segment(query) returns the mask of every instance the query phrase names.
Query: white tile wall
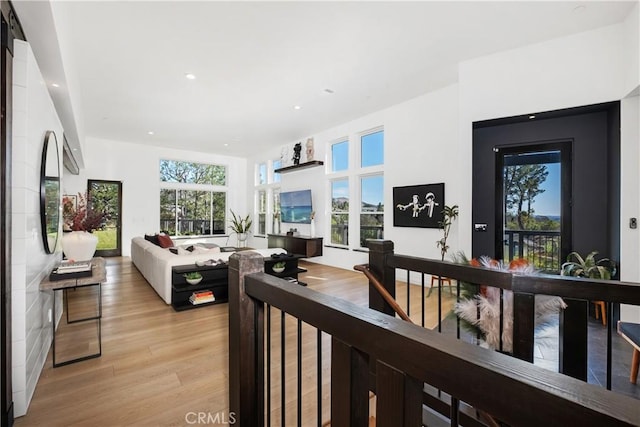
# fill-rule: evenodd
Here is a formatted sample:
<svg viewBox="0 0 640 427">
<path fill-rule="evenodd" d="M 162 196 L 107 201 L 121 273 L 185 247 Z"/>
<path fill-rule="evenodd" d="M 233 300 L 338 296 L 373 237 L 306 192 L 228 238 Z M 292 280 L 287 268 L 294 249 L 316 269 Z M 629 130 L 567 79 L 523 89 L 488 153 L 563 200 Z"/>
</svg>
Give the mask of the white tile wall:
<svg viewBox="0 0 640 427">
<path fill-rule="evenodd" d="M 39 291 L 39 283 L 61 257 L 61 251 L 49 256 L 44 252 L 40 222 L 39 191 L 39 175 L 44 132 L 50 129 L 55 131 L 61 142 L 63 129 L 28 43 L 16 41 L 14 45 L 12 171 L 12 337 L 14 415 L 18 417 L 26 413 L 51 343 L 51 329 L 47 314 L 52 305 L 52 294 Z"/>
</svg>

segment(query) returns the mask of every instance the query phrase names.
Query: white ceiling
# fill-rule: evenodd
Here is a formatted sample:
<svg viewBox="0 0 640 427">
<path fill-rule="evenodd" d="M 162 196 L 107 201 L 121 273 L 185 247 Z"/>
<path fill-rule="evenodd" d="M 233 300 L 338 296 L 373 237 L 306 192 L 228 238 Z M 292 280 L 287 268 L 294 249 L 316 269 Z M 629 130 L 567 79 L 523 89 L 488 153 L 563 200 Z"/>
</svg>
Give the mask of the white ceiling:
<svg viewBox="0 0 640 427">
<path fill-rule="evenodd" d="M 285 144 L 455 82 L 458 62 L 499 51 L 621 22 L 639 1 L 578 2 L 538 1 L 485 2 L 479 1 L 350 2 L 82 1 L 44 3 L 49 19 L 57 29 L 58 50 L 51 48 L 51 33 L 47 34 L 42 2 L 13 2 L 48 84 L 58 83 L 60 88 L 50 88 L 66 129 L 75 125 L 79 131 L 66 131 L 73 146 L 87 136 L 247 157 L 269 147 Z M 196 74 L 196 80 L 185 79 L 185 72 Z"/>
</svg>

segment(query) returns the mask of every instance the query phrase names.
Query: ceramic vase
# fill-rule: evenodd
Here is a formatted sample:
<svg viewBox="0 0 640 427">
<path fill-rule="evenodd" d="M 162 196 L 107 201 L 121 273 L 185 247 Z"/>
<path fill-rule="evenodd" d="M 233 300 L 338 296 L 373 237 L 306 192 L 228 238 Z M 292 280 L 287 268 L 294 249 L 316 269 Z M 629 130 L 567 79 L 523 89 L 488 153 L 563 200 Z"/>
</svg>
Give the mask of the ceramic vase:
<svg viewBox="0 0 640 427">
<path fill-rule="evenodd" d="M 243 248 L 241 247 L 246 247 L 246 242 L 248 235 L 247 233 L 237 233 L 237 247 Z"/>
<path fill-rule="evenodd" d="M 71 231 L 63 234 L 62 241 L 62 247 L 65 255 L 68 260 L 80 261 L 84 261 L 92 259 L 95 253 L 98 241 L 98 237 L 85 231 Z"/>
<path fill-rule="evenodd" d="M 312 219 L 310 225 L 310 235 L 311 237 L 315 237 L 316 232 L 315 227 L 315 220 Z"/>
</svg>

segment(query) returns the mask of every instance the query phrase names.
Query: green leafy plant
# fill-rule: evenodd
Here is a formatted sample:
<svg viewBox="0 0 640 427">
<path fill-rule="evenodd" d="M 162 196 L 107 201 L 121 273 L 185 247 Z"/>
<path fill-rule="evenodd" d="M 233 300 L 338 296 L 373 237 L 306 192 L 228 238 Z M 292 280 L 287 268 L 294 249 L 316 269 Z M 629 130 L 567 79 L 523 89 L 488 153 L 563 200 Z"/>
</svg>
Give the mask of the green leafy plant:
<svg viewBox="0 0 640 427">
<path fill-rule="evenodd" d="M 443 230 L 443 237 L 436 242 L 441 251 L 442 262 L 444 260 L 445 256 L 449 248 L 447 241 L 450 231 L 451 226 L 454 220 L 458 217 L 459 211 L 458 205 L 449 206 L 445 205 L 442 211 L 443 215 L 443 220 L 438 222 L 438 224 Z"/>
<path fill-rule="evenodd" d="M 202 277 L 201 273 L 200 273 L 196 271 L 194 272 L 189 272 L 184 274 L 184 276 L 186 279 L 193 280 L 201 279 Z"/>
<path fill-rule="evenodd" d="M 231 209 L 231 214 L 232 216 L 230 220 L 231 223 L 230 228 L 234 233 L 240 234 L 249 233 L 252 225 L 252 221 L 249 215 L 243 218 L 241 216 L 237 215 Z"/>
<path fill-rule="evenodd" d="M 278 262 L 273 265 L 273 268 L 279 268 L 277 269 L 284 268 L 285 268 L 286 263 L 282 261 Z"/>
<path fill-rule="evenodd" d="M 615 276 L 617 270 L 615 262 L 607 258 L 596 260 L 597 251 L 592 251 L 584 258 L 578 253 L 574 251 L 567 256 L 567 261 L 561 265 L 561 274 L 565 276 L 582 277 L 594 279 L 601 279 L 608 280 Z"/>
</svg>

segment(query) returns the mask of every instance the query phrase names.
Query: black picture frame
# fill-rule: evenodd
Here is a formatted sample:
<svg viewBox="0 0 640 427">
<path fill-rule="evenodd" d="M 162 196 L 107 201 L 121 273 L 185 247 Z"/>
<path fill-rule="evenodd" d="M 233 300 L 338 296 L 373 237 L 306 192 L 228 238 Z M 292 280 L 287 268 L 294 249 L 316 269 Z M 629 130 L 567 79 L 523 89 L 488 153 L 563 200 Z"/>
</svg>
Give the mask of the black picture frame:
<svg viewBox="0 0 640 427">
<path fill-rule="evenodd" d="M 440 224 L 444 218 L 442 211 L 445 205 L 445 192 L 444 183 L 436 183 L 434 184 L 429 184 L 398 187 L 393 187 L 394 226 L 399 227 L 441 228 Z"/>
</svg>

